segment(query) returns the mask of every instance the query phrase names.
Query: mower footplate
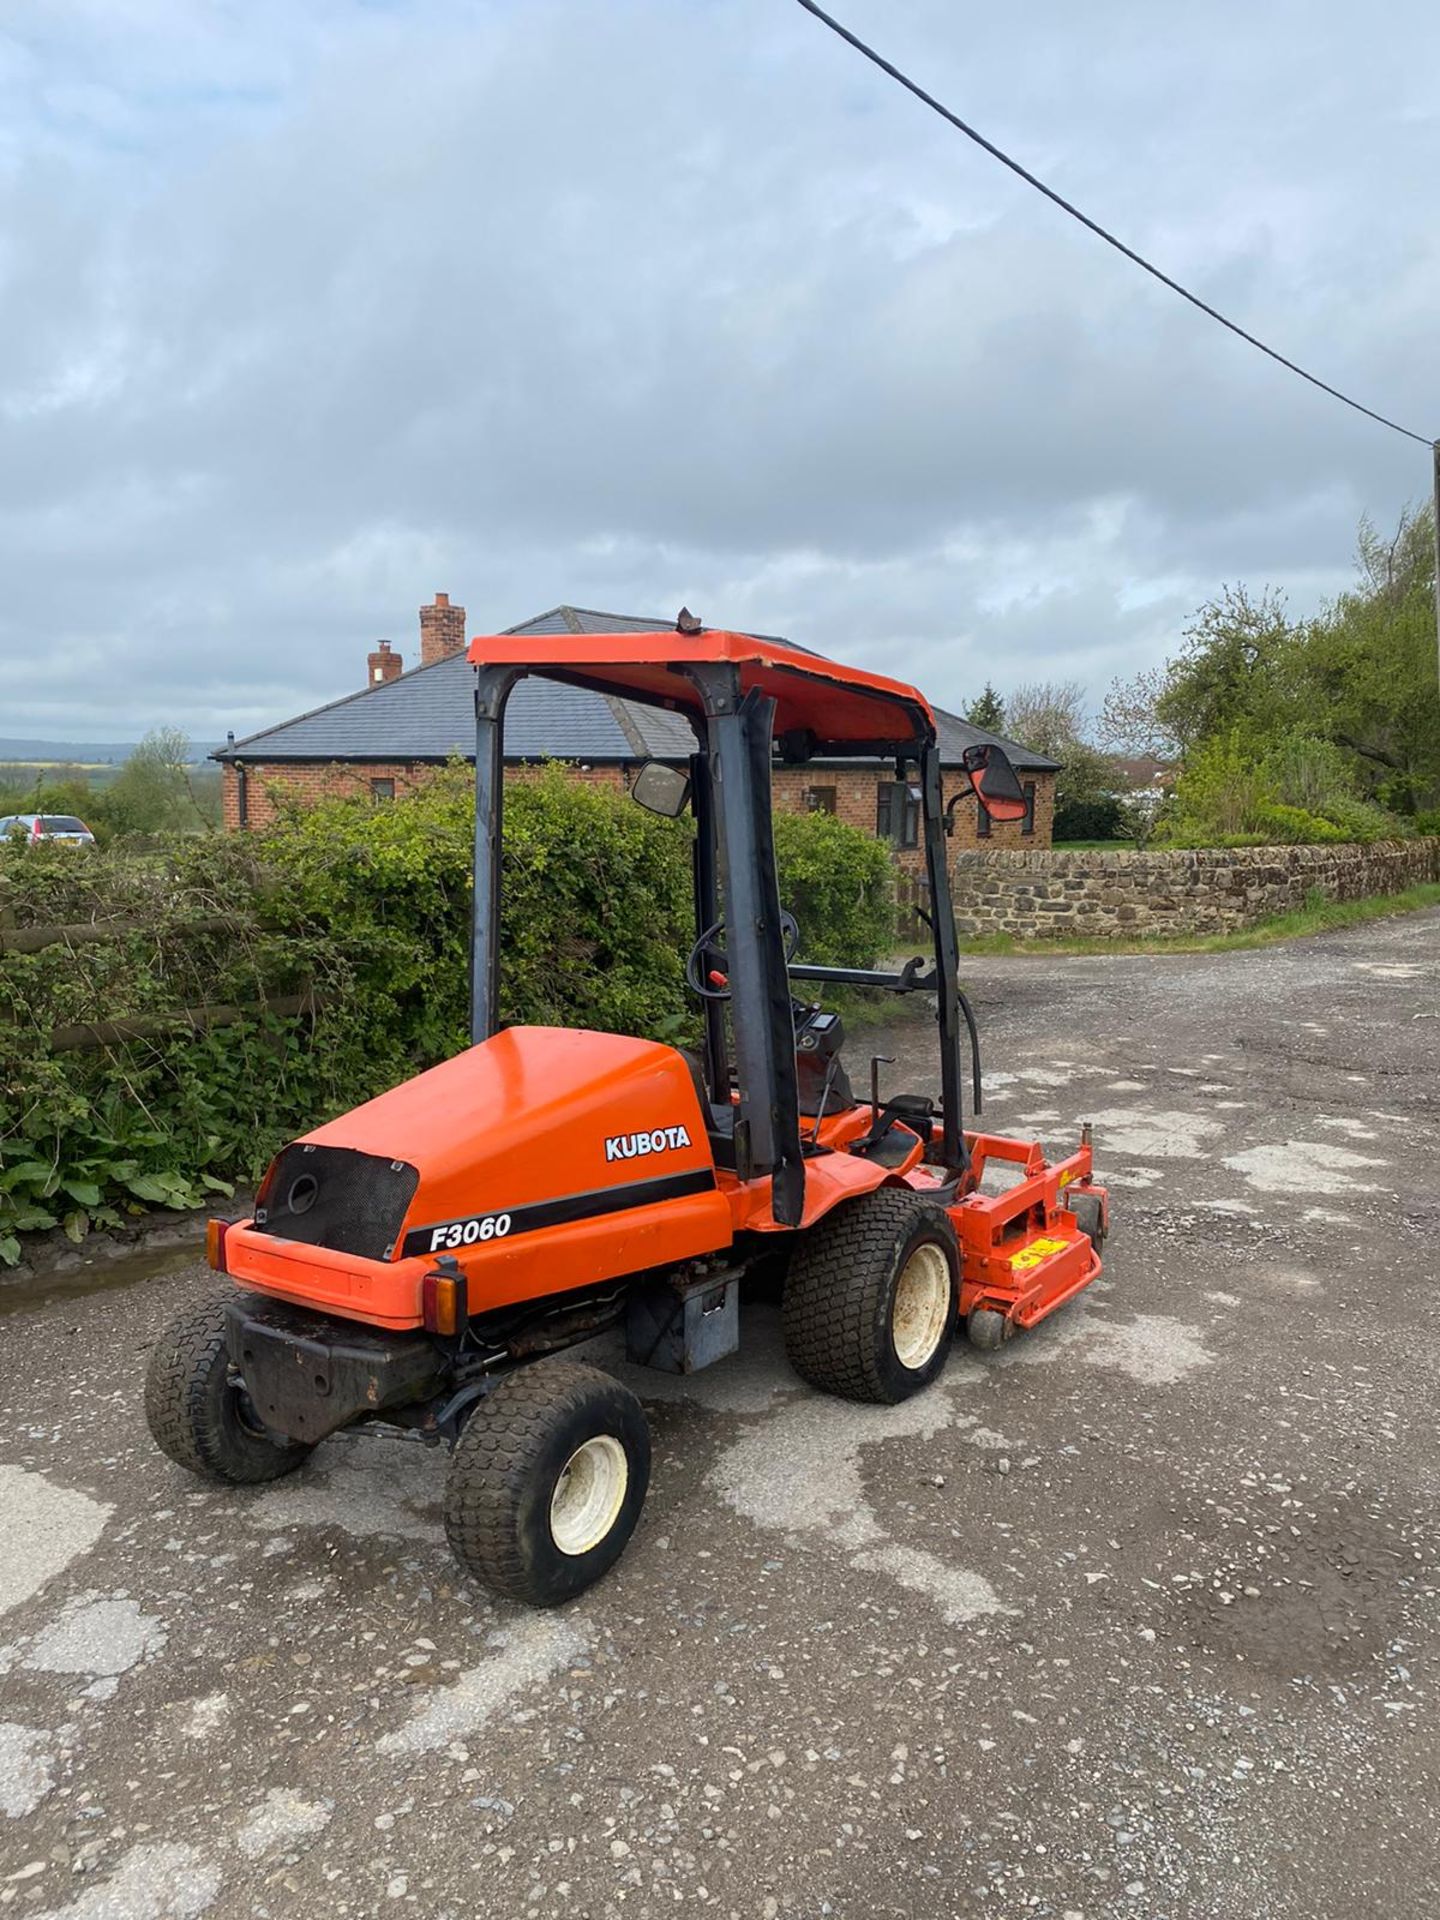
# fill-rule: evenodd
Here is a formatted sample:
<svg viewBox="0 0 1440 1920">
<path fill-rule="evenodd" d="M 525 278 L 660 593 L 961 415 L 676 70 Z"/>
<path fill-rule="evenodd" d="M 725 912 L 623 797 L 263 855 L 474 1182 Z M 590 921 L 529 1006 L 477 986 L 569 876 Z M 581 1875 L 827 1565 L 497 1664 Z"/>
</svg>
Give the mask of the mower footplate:
<svg viewBox="0 0 1440 1920">
<path fill-rule="evenodd" d="M 1002 1312 L 1019 1328 L 1030 1328 L 1084 1289 L 1102 1270 L 1091 1239 L 1083 1233 L 1051 1230 L 1035 1234 L 1013 1252 L 1000 1251 L 986 1263 L 976 1303 Z"/>
<path fill-rule="evenodd" d="M 1102 1272 L 1098 1249 L 1108 1224 L 1108 1198 L 1103 1188 L 1093 1185 L 1091 1147 L 1086 1139 L 1078 1151 L 1059 1163 L 1047 1163 L 1036 1142 L 970 1134 L 972 1189 L 950 1207 L 962 1253 L 960 1312 L 998 1313 L 1011 1331 L 1032 1327 L 1088 1286 Z M 981 1192 L 978 1182 L 991 1161 L 1021 1167 L 1021 1175 L 998 1193 Z"/>
<path fill-rule="evenodd" d="M 446 1368 L 446 1357 L 425 1334 L 383 1332 L 274 1301 L 242 1295 L 226 1306 L 227 1350 L 258 1419 L 269 1430 L 311 1445 L 363 1415 L 424 1399 L 441 1387 Z"/>
</svg>

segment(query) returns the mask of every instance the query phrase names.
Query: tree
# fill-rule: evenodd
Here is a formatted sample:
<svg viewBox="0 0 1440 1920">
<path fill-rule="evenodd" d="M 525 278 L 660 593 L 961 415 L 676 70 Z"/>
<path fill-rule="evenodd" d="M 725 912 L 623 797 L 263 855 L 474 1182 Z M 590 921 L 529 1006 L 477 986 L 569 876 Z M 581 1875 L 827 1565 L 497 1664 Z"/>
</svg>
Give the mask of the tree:
<svg viewBox="0 0 1440 1920">
<path fill-rule="evenodd" d="M 1377 532 L 1368 515 L 1362 516 L 1358 531 L 1356 560 L 1364 582 L 1360 592 L 1396 605 L 1404 601 L 1416 584 L 1433 588 L 1435 561 L 1433 506 L 1419 511 L 1411 507 L 1403 508 L 1395 533 L 1387 540 Z"/>
<path fill-rule="evenodd" d="M 1203 740 L 1234 731 L 1267 733 L 1287 727 L 1299 718 L 1291 669 L 1300 631 L 1289 622 L 1283 598 L 1268 587 L 1257 596 L 1243 585 L 1224 587 L 1218 597 L 1202 606 L 1190 627 L 1183 633 L 1180 653 L 1164 668 L 1164 684 L 1154 700 L 1154 719 L 1186 752 Z"/>
<path fill-rule="evenodd" d="M 1055 840 L 1100 840 L 1113 838 L 1118 828 L 1117 776 L 1112 760 L 1087 741 L 1075 740 L 1065 747 L 1055 784 L 1055 810 L 1053 832 Z M 1057 751 L 1050 757 L 1061 758 Z"/>
<path fill-rule="evenodd" d="M 1293 666 L 1296 689 L 1314 731 L 1352 755 L 1362 787 L 1384 804 L 1407 814 L 1440 802 L 1440 692 L 1437 688 L 1433 524 L 1430 514 L 1405 511 L 1390 539 L 1380 536 L 1368 520 L 1361 522 L 1358 544 L 1359 585 L 1339 598 L 1305 629 Z"/>
<path fill-rule="evenodd" d="M 1015 689 L 1007 704 L 1007 723 L 1010 736 L 1033 751 L 1058 759 L 1064 759 L 1068 751 L 1085 738 L 1088 728 L 1087 695 L 1082 683 L 1073 681 L 1025 683 Z"/>
<path fill-rule="evenodd" d="M 130 755 L 104 797 L 104 809 L 113 826 L 120 832 L 150 833 L 211 824 L 192 789 L 190 778 L 191 745 L 184 732 L 167 725 L 152 729 Z"/>
<path fill-rule="evenodd" d="M 1167 684 L 1166 669 L 1145 669 L 1127 681 L 1115 679 L 1102 704 L 1096 727 L 1097 742 L 1111 753 L 1122 756 L 1167 761 L 1179 757 L 1180 741 L 1160 719 L 1159 704 Z"/>
<path fill-rule="evenodd" d="M 1388 536 L 1363 519 L 1359 528 L 1356 584 L 1308 621 L 1292 621 L 1279 595 L 1232 585 L 1200 609 L 1165 666 L 1112 686 L 1096 730 L 1109 748 L 1168 757 L 1177 751 L 1184 764 L 1163 831 L 1189 845 L 1228 840 L 1366 840 L 1401 829 L 1395 815 L 1419 814 L 1440 801 L 1440 691 L 1437 687 L 1433 523 L 1430 513 L 1406 510 Z"/>
<path fill-rule="evenodd" d="M 1138 851 L 1144 851 L 1158 832 L 1167 797 L 1157 790 L 1143 789 L 1125 793 L 1117 799 L 1116 837 L 1132 840 Z"/>
<path fill-rule="evenodd" d="M 1086 738 L 1089 721 L 1085 688 L 1078 681 L 1027 683 L 1015 690 L 1008 703 L 1007 731 L 1019 743 L 1060 763 L 1056 779 L 1054 834 L 1055 840 L 1111 838 L 1116 828 L 1115 775 L 1111 760 Z"/>
<path fill-rule="evenodd" d="M 973 725 L 994 733 L 1003 732 L 1006 722 L 1005 705 L 988 679 L 982 693 L 967 707 L 964 718 Z"/>
</svg>

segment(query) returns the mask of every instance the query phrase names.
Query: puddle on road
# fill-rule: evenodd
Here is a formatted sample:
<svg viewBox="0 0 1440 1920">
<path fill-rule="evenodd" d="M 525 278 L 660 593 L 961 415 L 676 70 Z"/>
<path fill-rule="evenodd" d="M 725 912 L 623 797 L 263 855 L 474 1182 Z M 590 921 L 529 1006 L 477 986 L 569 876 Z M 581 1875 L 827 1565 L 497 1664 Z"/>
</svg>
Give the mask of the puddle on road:
<svg viewBox="0 0 1440 1920">
<path fill-rule="evenodd" d="M 43 1271 L 20 1278 L 0 1278 L 0 1319 L 67 1301 L 85 1298 L 103 1292 L 117 1291 L 175 1272 L 204 1260 L 204 1242 L 199 1237 L 182 1245 L 153 1249 L 141 1248 L 130 1254 L 98 1255 L 76 1269 Z"/>
</svg>

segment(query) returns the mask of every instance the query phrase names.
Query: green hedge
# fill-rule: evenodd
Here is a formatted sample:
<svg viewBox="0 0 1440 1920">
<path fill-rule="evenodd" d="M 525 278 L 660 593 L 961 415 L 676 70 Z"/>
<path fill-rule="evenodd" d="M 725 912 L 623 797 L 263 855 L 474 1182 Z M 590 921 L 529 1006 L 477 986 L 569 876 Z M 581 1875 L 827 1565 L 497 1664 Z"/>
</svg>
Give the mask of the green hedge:
<svg viewBox="0 0 1440 1920">
<path fill-rule="evenodd" d="M 1264 743 L 1252 732 L 1238 728 L 1209 738 L 1189 756 L 1161 823 L 1160 840 L 1183 847 L 1362 843 L 1408 836 L 1416 825 L 1354 792 L 1353 775 L 1345 756 L 1332 744 L 1295 730 Z"/>
<path fill-rule="evenodd" d="M 682 1012 L 682 966 L 690 937 L 689 839 L 684 826 L 649 814 L 623 796 L 553 768 L 506 785 L 502 933 L 502 1018 L 511 1022 L 574 1025 L 653 1034 Z M 364 956 L 363 984 L 374 1048 L 391 1062 L 386 1084 L 467 1044 L 474 793 L 468 768 L 457 764 L 405 799 L 379 808 L 363 800 L 340 800 L 288 813 L 265 841 L 265 859 L 299 922 L 324 925 L 348 952 Z"/>
<path fill-rule="evenodd" d="M 826 813 L 776 813 L 774 831 L 782 902 L 794 914 L 801 931 L 800 955 L 815 964 L 865 966 L 889 955 L 895 939 L 895 894 L 893 862 L 885 844 Z"/>
<path fill-rule="evenodd" d="M 364 1048 L 347 1015 L 359 970 L 327 931 L 297 923 L 252 845 L 219 838 L 180 840 L 147 854 L 43 846 L 0 854 L 0 912 L 7 928 L 106 925 L 111 938 L 55 942 L 34 953 L 0 953 L 0 1265 L 19 1259 L 18 1233 L 63 1224 L 77 1241 L 95 1224 L 110 1226 L 147 1205 L 192 1206 L 263 1164 L 270 1141 L 329 1109 L 364 1077 Z M 261 1012 L 198 1032 L 161 1025 L 181 1008 L 240 1009 L 304 994 L 319 997 L 319 1012 L 306 1025 Z M 89 1048 L 53 1048 L 45 1042 L 57 1027 L 154 1022 L 156 1028 Z"/>
<path fill-rule="evenodd" d="M 108 923 L 115 937 L 0 953 L 0 1265 L 19 1259 L 18 1233 L 63 1224 L 74 1238 L 154 1204 L 185 1208 L 260 1172 L 280 1143 L 466 1045 L 473 813 L 469 770 L 456 765 L 414 795 L 383 807 L 351 799 L 287 813 L 266 836 L 175 839 L 147 852 L 40 847 L 0 851 L 0 922 L 17 927 Z M 502 935 L 502 1015 L 507 1021 L 586 1026 L 678 1039 L 697 1025 L 681 974 L 692 935 L 689 824 L 656 819 L 621 794 L 552 769 L 507 784 Z M 868 964 L 889 951 L 894 928 L 890 859 L 878 843 L 826 815 L 780 816 L 775 823 L 784 899 L 800 920 L 806 958 Z M 160 1018 L 193 1007 L 253 1010 L 208 1030 L 139 1033 L 87 1050 L 52 1050 L 43 1037 L 58 1027 Z M 303 1016 L 252 1009 L 305 996 Z"/>
</svg>

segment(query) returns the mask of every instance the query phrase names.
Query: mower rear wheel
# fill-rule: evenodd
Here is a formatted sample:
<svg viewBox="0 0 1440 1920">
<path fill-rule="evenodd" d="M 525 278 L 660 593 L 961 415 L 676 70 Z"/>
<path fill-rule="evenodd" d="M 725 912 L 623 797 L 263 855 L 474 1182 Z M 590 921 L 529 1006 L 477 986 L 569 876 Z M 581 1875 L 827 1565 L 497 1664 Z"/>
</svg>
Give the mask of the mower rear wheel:
<svg viewBox="0 0 1440 1920">
<path fill-rule="evenodd" d="M 946 1212 L 921 1196 L 897 1188 L 882 1188 L 837 1208 L 799 1240 L 787 1279 L 783 1315 L 787 1355 L 797 1374 L 819 1389 L 851 1400 L 895 1404 L 936 1379 L 946 1361 L 955 1324 L 957 1255 L 954 1229 Z"/>
<path fill-rule="evenodd" d="M 635 1395 L 605 1372 L 574 1361 L 542 1361 L 510 1373 L 478 1404 L 455 1445 L 448 1473 L 444 1510 L 446 1533 L 456 1558 L 470 1574 L 499 1594 L 536 1607 L 551 1607 L 574 1597 L 603 1576 L 618 1559 L 638 1521 L 649 1481 L 650 1439 L 644 1411 Z"/>
<path fill-rule="evenodd" d="M 312 1447 L 269 1432 L 260 1421 L 229 1359 L 226 1342 L 225 1304 L 230 1295 L 218 1295 L 174 1318 L 156 1342 L 151 1355 L 143 1397 L 147 1424 L 157 1446 L 175 1463 L 201 1477 L 230 1484 L 258 1484 L 278 1479 L 300 1467 Z"/>
</svg>

